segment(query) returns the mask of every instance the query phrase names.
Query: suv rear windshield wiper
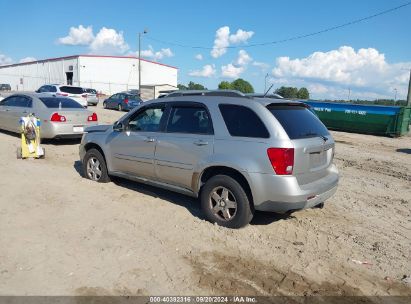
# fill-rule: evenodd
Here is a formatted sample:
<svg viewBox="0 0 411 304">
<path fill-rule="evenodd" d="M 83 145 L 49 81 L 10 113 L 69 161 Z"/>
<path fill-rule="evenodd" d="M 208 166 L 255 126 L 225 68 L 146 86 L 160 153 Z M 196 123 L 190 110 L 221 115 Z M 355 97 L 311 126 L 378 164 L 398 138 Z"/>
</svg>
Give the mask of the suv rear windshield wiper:
<svg viewBox="0 0 411 304">
<path fill-rule="evenodd" d="M 328 141 L 328 137 L 325 136 L 314 132 L 309 132 L 301 134 L 303 137 L 319 137 L 323 139 L 324 141 Z"/>
</svg>

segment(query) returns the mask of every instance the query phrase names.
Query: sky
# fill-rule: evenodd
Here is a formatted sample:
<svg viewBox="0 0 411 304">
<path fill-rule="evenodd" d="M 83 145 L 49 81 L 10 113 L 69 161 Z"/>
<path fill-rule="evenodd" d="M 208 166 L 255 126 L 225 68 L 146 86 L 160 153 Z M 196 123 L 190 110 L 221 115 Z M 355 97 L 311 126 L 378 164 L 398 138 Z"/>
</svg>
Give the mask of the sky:
<svg viewBox="0 0 411 304">
<path fill-rule="evenodd" d="M 378 13 L 409 2 L 409 0 L 359 0 L 331 1 L 327 0 L 247 1 L 215 0 L 201 1 L 127 1 L 123 0 L 109 1 L 33 1 L 0 0 L 0 6 L 3 12 L 0 19 L 0 65 L 78 54 L 136 55 L 138 50 L 138 32 L 149 29 L 142 39 L 142 57 L 178 67 L 178 83 L 186 84 L 190 81 L 203 84 L 210 89 L 216 89 L 220 82 L 242 78 L 250 82 L 257 92 L 263 92 L 265 87 L 273 84 L 273 89 L 283 86 L 307 87 L 313 99 L 347 99 L 349 93 L 351 99 L 406 98 L 411 64 L 411 37 L 409 21 L 411 14 L 411 5 L 366 21 L 313 36 L 281 43 L 252 46 L 261 43 L 278 41 L 319 31 Z"/>
</svg>

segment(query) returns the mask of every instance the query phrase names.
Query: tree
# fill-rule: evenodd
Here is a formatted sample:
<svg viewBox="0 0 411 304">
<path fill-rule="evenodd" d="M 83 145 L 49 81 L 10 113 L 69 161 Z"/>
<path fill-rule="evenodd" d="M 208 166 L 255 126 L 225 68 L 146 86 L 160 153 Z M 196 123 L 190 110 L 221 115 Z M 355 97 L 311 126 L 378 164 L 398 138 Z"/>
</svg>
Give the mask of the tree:
<svg viewBox="0 0 411 304">
<path fill-rule="evenodd" d="M 231 90 L 232 88 L 231 83 L 227 81 L 223 81 L 218 85 L 218 89 L 223 90 Z"/>
<path fill-rule="evenodd" d="M 251 84 L 247 81 L 244 80 L 240 78 L 235 80 L 231 83 L 231 89 L 241 91 L 239 92 L 248 93 L 254 93 L 254 89 Z"/>
<path fill-rule="evenodd" d="M 298 89 L 294 87 L 285 87 L 283 86 L 277 89 L 276 89 L 275 93 L 280 95 L 284 97 L 285 98 L 298 98 Z"/>
<path fill-rule="evenodd" d="M 309 99 L 310 97 L 308 89 L 304 87 L 303 87 L 299 89 L 297 94 L 297 98 L 302 99 Z"/>
<path fill-rule="evenodd" d="M 188 84 L 188 90 L 206 90 L 206 89 L 203 85 L 190 81 Z"/>
<path fill-rule="evenodd" d="M 177 87 L 179 90 L 188 90 L 188 87 L 182 84 L 178 84 Z"/>
</svg>

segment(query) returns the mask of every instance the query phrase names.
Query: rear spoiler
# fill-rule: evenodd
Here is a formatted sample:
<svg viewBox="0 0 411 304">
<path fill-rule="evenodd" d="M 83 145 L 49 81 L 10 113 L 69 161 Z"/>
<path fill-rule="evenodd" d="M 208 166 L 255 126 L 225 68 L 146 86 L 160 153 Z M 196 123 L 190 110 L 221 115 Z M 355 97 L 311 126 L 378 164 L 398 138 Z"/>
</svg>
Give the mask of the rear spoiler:
<svg viewBox="0 0 411 304">
<path fill-rule="evenodd" d="M 290 101 L 290 102 L 272 103 L 268 105 L 267 104 L 267 108 L 275 107 L 292 106 L 301 107 L 305 108 L 310 109 L 310 106 L 307 104 L 300 102 L 295 102 Z"/>
</svg>

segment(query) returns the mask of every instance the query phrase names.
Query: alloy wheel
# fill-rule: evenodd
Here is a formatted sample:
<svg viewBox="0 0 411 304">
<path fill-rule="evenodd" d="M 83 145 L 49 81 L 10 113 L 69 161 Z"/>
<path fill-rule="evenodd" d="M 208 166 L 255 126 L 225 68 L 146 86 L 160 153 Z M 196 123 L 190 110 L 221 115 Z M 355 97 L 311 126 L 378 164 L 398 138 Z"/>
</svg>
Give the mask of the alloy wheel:
<svg viewBox="0 0 411 304">
<path fill-rule="evenodd" d="M 98 181 L 101 178 L 102 174 L 102 170 L 100 162 L 96 157 L 92 156 L 93 157 L 90 157 L 87 163 L 87 174 L 90 179 L 94 181 Z"/>
<path fill-rule="evenodd" d="M 235 216 L 237 212 L 237 201 L 235 197 L 231 191 L 223 186 L 220 186 L 213 189 L 210 194 L 209 198 L 209 202 L 211 210 L 215 216 L 222 220 L 227 221 L 231 220 Z"/>
</svg>

